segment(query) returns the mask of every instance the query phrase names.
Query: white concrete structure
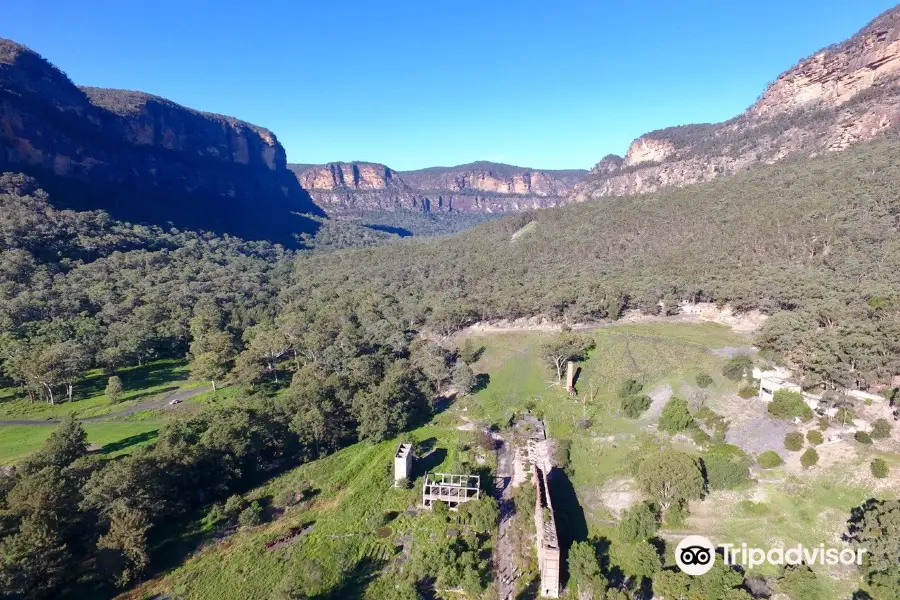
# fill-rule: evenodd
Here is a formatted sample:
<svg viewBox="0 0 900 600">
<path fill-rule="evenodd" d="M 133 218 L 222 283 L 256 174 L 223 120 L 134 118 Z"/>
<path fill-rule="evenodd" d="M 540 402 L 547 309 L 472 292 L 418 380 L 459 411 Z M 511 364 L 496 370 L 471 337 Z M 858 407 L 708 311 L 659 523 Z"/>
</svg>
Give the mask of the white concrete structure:
<svg viewBox="0 0 900 600">
<path fill-rule="evenodd" d="M 790 391 L 802 394 L 802 389 L 800 385 L 789 381 L 783 378 L 772 375 L 763 375 L 760 379 L 759 398 L 766 402 L 772 402 L 775 392 L 785 388 Z"/>
<path fill-rule="evenodd" d="M 396 451 L 394 461 L 394 483 L 395 487 L 403 478 L 409 480 L 411 475 L 413 455 L 412 450 L 412 445 L 408 443 L 401 443 Z"/>
</svg>

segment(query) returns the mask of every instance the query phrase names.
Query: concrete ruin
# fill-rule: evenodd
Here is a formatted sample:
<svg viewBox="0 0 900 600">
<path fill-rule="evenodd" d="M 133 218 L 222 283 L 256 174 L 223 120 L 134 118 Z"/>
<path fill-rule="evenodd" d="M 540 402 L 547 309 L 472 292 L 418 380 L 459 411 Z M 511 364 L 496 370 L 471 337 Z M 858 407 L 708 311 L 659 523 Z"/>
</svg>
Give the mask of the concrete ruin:
<svg viewBox="0 0 900 600">
<path fill-rule="evenodd" d="M 574 381 L 576 372 L 575 363 L 572 361 L 568 361 L 567 366 L 566 391 L 571 395 L 574 395 L 576 392 L 574 385 Z"/>
<path fill-rule="evenodd" d="M 558 539 L 555 520 L 547 476 L 547 472 L 532 463 L 532 480 L 536 488 L 536 503 L 534 516 L 536 529 L 536 540 L 539 570 L 541 578 L 540 585 L 540 593 L 541 597 L 558 598 L 560 591 L 561 552 Z"/>
<path fill-rule="evenodd" d="M 394 460 L 394 482 L 395 488 L 402 479 L 409 480 L 411 476 L 413 459 L 412 444 L 406 443 L 401 443 L 395 453 Z"/>
<path fill-rule="evenodd" d="M 422 506 L 426 508 L 433 508 L 435 501 L 445 502 L 451 510 L 456 511 L 461 504 L 473 500 L 477 500 L 480 496 L 480 475 L 437 473 L 426 473 L 423 488 Z"/>
<path fill-rule="evenodd" d="M 536 419 L 537 424 L 532 424 L 527 442 L 527 453 L 531 468 L 531 479 L 536 491 L 536 502 L 534 515 L 536 534 L 536 546 L 540 578 L 540 597 L 558 598 L 560 594 L 561 549 L 559 542 L 549 484 L 549 475 L 553 468 L 553 458 L 555 447 L 555 441 L 546 439 L 544 423 Z"/>
</svg>

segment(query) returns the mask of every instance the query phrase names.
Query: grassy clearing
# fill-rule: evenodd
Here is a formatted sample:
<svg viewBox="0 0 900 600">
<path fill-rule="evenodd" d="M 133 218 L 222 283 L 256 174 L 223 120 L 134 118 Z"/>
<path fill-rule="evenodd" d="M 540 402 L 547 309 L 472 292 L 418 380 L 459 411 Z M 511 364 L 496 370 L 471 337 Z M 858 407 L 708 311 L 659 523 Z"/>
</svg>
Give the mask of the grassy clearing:
<svg viewBox="0 0 900 600">
<path fill-rule="evenodd" d="M 205 384 L 186 381 L 188 373 L 186 361 L 181 360 L 168 359 L 156 361 L 139 367 L 131 367 L 119 370 L 116 374 L 121 377 L 124 389 L 121 401 L 113 405 L 109 404 L 104 394 L 108 376 L 99 370 L 91 371 L 86 378 L 75 384 L 75 400 L 52 405 L 45 402 L 30 402 L 26 397 L 16 396 L 16 389 L 7 389 L 0 391 L 0 420 L 7 419 L 49 420 L 58 418 L 71 412 L 82 418 L 103 415 L 129 408 L 153 397 L 180 389 Z"/>
<path fill-rule="evenodd" d="M 153 443 L 161 424 L 152 422 L 108 421 L 110 422 L 87 423 L 83 425 L 89 442 L 98 454 L 106 458 L 110 458 L 131 452 L 138 447 Z M 0 464 L 5 465 L 18 463 L 41 446 L 56 427 L 51 425 L 31 425 L 27 426 L 0 426 Z"/>
<path fill-rule="evenodd" d="M 171 593 L 186 600 L 214 598 L 218 600 L 268 600 L 288 574 L 314 569 L 321 590 L 332 589 L 351 570 L 348 586 L 361 586 L 373 573 L 401 555 L 402 537 L 412 544 L 426 544 L 433 536 L 446 535 L 447 524 L 439 522 L 431 512 L 412 517 L 404 512 L 418 504 L 420 489 L 397 489 L 392 486 L 393 455 L 397 439 L 379 444 L 358 443 L 326 458 L 301 466 L 246 494 L 247 500 L 258 500 L 264 506 L 270 506 L 272 497 L 285 488 L 296 489 L 303 481 L 313 487 L 312 499 L 288 510 L 276 520 L 260 527 L 244 529 L 196 554 L 165 577 L 148 583 L 125 597 L 142 598 L 150 594 Z M 433 448 L 434 454 L 417 466 L 416 477 L 421 477 L 426 466 L 431 470 L 451 469 L 458 456 L 460 444 L 469 441 L 472 435 L 449 427 L 427 426 L 405 435 Z M 265 543 L 296 528 L 311 526 L 310 532 L 276 550 L 265 550 Z M 338 592 L 351 595 L 356 591 L 344 587 Z"/>
</svg>

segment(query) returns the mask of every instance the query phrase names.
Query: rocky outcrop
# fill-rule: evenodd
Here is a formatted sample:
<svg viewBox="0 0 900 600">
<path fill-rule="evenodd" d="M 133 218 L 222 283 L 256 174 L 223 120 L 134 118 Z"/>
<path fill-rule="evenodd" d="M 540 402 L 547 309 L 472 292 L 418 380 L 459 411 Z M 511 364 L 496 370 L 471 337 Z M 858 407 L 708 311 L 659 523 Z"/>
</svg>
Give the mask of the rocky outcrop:
<svg viewBox="0 0 900 600">
<path fill-rule="evenodd" d="M 233 118 L 192 110 L 165 99 L 141 92 L 76 87 L 63 73 L 30 49 L 11 41 L 0 39 L 0 170 L 24 171 L 35 176 L 50 192 L 54 202 L 70 208 L 103 209 L 120 219 L 211 230 L 251 238 L 263 238 L 294 245 L 296 234 L 313 231 L 315 222 L 294 213 L 320 213 L 286 166 L 285 151 L 271 131 Z"/>
<path fill-rule="evenodd" d="M 290 165 L 304 189 L 308 191 L 317 204 L 329 210 L 353 209 L 372 210 L 387 210 L 406 209 L 426 211 L 451 211 L 496 213 L 529 210 L 559 205 L 574 188 L 574 184 L 586 175 L 586 171 L 543 171 L 485 162 L 453 167 L 438 167 L 416 171 L 396 172 L 384 165 L 375 163 L 355 162 L 320 165 Z"/>
<path fill-rule="evenodd" d="M 603 159 L 575 189 L 571 198 L 578 201 L 599 197 L 648 193 L 667 186 L 680 186 L 709 181 L 762 164 L 775 162 L 790 156 L 813 156 L 821 152 L 842 150 L 857 142 L 871 139 L 900 122 L 900 6 L 882 14 L 850 39 L 816 53 L 778 77 L 754 104 L 741 115 L 723 123 L 679 126 L 648 133 L 633 141 L 621 162 Z"/>
</svg>

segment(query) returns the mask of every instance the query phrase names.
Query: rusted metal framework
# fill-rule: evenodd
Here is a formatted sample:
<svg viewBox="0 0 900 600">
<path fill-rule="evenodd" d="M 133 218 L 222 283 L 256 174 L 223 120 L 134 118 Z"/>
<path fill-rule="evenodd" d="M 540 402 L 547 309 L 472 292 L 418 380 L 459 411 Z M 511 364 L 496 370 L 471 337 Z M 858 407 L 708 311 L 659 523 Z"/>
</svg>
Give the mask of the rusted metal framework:
<svg viewBox="0 0 900 600">
<path fill-rule="evenodd" d="M 423 488 L 423 506 L 430 509 L 435 501 L 446 502 L 451 510 L 456 510 L 460 504 L 473 500 L 477 500 L 480 496 L 480 477 L 476 475 L 439 473 L 426 473 Z"/>
</svg>

